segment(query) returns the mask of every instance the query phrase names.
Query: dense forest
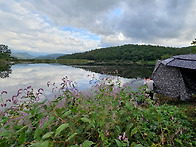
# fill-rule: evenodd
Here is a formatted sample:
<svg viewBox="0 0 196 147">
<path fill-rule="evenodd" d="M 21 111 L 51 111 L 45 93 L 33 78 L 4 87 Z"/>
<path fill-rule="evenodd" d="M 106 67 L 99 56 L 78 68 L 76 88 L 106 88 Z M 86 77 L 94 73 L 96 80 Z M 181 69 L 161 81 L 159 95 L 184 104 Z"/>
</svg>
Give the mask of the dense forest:
<svg viewBox="0 0 196 147">
<path fill-rule="evenodd" d="M 59 57 L 59 59 L 85 59 L 99 61 L 112 61 L 110 60 L 123 61 L 130 60 L 134 62 L 141 61 L 151 61 L 159 59 L 165 59 L 172 56 L 177 55 L 184 54 L 188 54 L 193 53 L 191 54 L 196 54 L 196 46 L 184 47 L 180 48 L 168 47 L 160 46 L 146 45 L 128 44 L 126 45 L 118 46 L 105 48 L 97 49 L 81 53 L 77 53 L 66 55 Z"/>
</svg>

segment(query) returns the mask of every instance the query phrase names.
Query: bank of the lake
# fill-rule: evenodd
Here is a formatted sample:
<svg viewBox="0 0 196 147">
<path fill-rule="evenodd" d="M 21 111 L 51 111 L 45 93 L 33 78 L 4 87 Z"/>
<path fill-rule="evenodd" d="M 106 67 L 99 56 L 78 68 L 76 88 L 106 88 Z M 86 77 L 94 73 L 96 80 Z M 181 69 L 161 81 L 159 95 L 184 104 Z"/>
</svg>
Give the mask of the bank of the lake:
<svg viewBox="0 0 196 147">
<path fill-rule="evenodd" d="M 155 59 L 154 61 L 145 61 L 141 60 L 141 61 L 134 62 L 130 60 L 125 60 L 127 61 L 121 60 L 117 60 L 103 61 L 99 61 L 83 59 L 15 59 L 11 61 L 16 64 L 21 63 L 28 63 L 26 64 L 31 63 L 58 63 L 66 65 L 151 65 L 151 66 L 156 64 L 156 63 Z"/>
<path fill-rule="evenodd" d="M 89 146 L 93 145 L 98 146 L 114 146 L 118 147 L 127 146 L 190 146 L 192 147 L 196 145 L 195 134 L 193 126 L 187 117 L 183 110 L 174 105 L 163 104 L 159 104 L 152 100 L 150 100 L 143 89 L 137 91 L 133 91 L 127 86 L 120 87 L 114 85 L 120 85 L 118 80 L 114 81 L 112 76 L 91 81 L 96 92 L 92 95 L 85 95 L 79 91 L 76 87 L 71 84 L 74 84 L 65 77 L 59 89 L 57 95 L 52 99 L 41 102 L 38 101 L 40 97 L 43 93 L 44 89 L 39 89 L 37 94 L 32 94 L 31 89 L 27 89 L 30 93 L 27 92 L 26 97 L 31 100 L 28 102 L 23 101 L 19 106 L 16 100 L 17 96 L 13 99 L 8 101 L 14 102 L 12 108 L 0 113 L 1 118 L 0 139 L 0 146 L 47 146 L 45 147 L 54 146 Z M 48 83 L 50 86 L 52 83 Z"/>
</svg>

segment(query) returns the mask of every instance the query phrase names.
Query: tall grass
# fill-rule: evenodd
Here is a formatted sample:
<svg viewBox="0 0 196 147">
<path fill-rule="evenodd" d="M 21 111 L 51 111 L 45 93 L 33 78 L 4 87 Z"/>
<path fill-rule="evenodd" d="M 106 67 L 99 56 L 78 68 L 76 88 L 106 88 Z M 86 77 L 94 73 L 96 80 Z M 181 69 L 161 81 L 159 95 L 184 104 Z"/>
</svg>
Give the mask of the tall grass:
<svg viewBox="0 0 196 147">
<path fill-rule="evenodd" d="M 0 122 L 1 126 L 0 131 L 0 146 L 42 146 L 46 147 L 53 146 L 70 146 L 74 147 L 81 146 L 85 147 L 96 146 L 96 147 L 109 146 L 113 147 L 132 146 L 196 146 L 195 137 L 195 133 L 191 124 L 187 119 L 187 116 L 177 107 L 165 104 L 164 105 L 160 105 L 149 98 L 145 92 L 144 87 L 140 87 L 137 91 L 133 91 L 127 86 L 122 86 L 117 76 L 115 77 L 106 76 L 105 78 L 100 77 L 96 80 L 93 76 L 91 81 L 93 93 L 89 95 L 78 90 L 74 81 L 70 81 L 67 77 L 63 77 L 61 87 L 57 87 L 48 81 L 47 85 L 51 88 L 53 92 L 57 93 L 52 100 L 46 100 L 42 101 L 40 97 L 44 94 L 44 89 L 40 88 L 37 92 L 33 91 L 32 87 L 28 87 L 24 89 L 19 89 L 17 94 L 10 99 L 1 102 L 1 106 L 5 108 L 0 114 L 1 118 Z M 12 103 L 12 107 L 8 108 L 6 107 L 7 103 Z M 7 93 L 6 91 L 2 91 L 1 96 Z"/>
</svg>

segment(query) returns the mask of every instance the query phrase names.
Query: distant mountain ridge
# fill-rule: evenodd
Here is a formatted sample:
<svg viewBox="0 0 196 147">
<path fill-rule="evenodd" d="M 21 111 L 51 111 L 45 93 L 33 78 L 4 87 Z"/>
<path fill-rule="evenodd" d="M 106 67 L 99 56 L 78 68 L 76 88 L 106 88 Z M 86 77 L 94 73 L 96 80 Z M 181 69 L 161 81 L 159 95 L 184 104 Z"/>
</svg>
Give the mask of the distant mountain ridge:
<svg viewBox="0 0 196 147">
<path fill-rule="evenodd" d="M 25 52 L 14 52 L 16 53 L 11 53 L 11 56 L 19 59 L 32 59 L 36 57 Z"/>
<path fill-rule="evenodd" d="M 54 53 L 55 54 L 42 55 L 37 57 L 30 54 L 26 52 L 15 52 L 11 53 L 11 56 L 19 59 L 55 59 L 61 56 L 65 55 L 66 54 Z"/>
<path fill-rule="evenodd" d="M 55 59 L 59 57 L 64 55 L 65 54 L 61 54 L 55 53 L 57 54 L 52 54 L 44 55 L 36 57 L 36 59 Z"/>
</svg>

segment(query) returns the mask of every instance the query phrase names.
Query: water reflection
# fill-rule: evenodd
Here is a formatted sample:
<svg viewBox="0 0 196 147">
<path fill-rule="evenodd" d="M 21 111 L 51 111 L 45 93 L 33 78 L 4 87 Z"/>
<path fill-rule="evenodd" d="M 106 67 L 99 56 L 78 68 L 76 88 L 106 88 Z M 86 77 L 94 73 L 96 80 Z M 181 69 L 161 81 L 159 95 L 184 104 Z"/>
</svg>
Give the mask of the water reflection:
<svg viewBox="0 0 196 147">
<path fill-rule="evenodd" d="M 102 73 L 104 70 L 104 73 L 108 73 L 113 74 L 115 75 L 114 71 L 116 70 L 118 71 L 118 75 L 124 78 L 143 78 L 147 76 L 150 77 L 153 71 L 154 67 L 155 66 L 141 66 L 135 65 L 119 66 L 89 66 L 80 65 L 78 66 L 73 66 L 76 67 L 81 68 L 86 70 L 98 73 Z"/>
<path fill-rule="evenodd" d="M 32 86 L 35 92 L 40 88 L 43 88 L 45 93 L 44 93 L 46 98 L 49 98 L 51 94 L 52 88 L 47 86 L 47 82 L 50 81 L 51 83 L 55 83 L 55 86 L 60 88 L 60 86 L 63 77 L 68 76 L 69 80 L 74 81 L 77 83 L 76 87 L 80 90 L 86 90 L 91 88 L 91 84 L 90 86 L 89 82 L 91 80 L 91 76 L 86 76 L 89 75 L 93 75 L 98 78 L 99 76 L 103 76 L 104 75 L 100 74 L 103 70 L 104 68 L 106 72 L 113 72 L 116 70 L 118 70 L 120 78 L 122 85 L 125 84 L 131 86 L 133 90 L 137 89 L 138 86 L 142 85 L 143 81 L 143 77 L 148 76 L 146 75 L 151 75 L 152 71 L 152 69 L 148 68 L 142 69 L 134 67 L 112 66 L 75 66 L 77 67 L 68 66 L 57 64 L 17 64 L 10 67 L 12 68 L 6 71 L 10 74 L 8 74 L 7 78 L 0 78 L 0 92 L 5 91 L 9 93 L 3 96 L 4 99 L 10 98 L 17 93 L 18 90 L 22 88 L 23 89 L 29 86 Z"/>
<path fill-rule="evenodd" d="M 5 78 L 10 77 L 8 76 L 12 73 L 11 66 L 12 65 L 3 65 L 5 66 L 0 66 L 0 78 Z"/>
</svg>

